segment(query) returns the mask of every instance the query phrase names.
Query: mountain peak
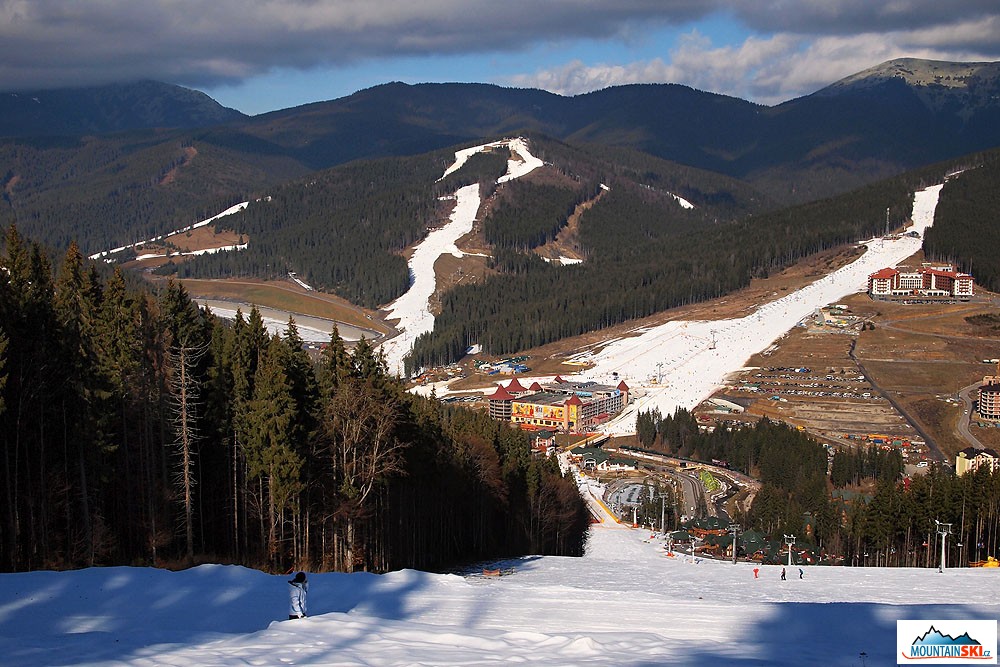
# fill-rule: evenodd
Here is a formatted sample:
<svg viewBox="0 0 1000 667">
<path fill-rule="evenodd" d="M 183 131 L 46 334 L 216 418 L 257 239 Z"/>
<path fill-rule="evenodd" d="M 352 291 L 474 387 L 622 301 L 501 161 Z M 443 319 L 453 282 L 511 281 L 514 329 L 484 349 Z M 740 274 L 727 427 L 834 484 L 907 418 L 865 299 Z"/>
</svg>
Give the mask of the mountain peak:
<svg viewBox="0 0 1000 667">
<path fill-rule="evenodd" d="M 61 135 L 72 136 L 93 133 L 106 133 L 154 127 L 189 128 L 214 125 L 244 119 L 244 114 L 223 106 L 202 92 L 166 83 L 145 80 L 135 82 L 110 84 L 90 87 L 0 93 L 0 136 Z"/>
<path fill-rule="evenodd" d="M 875 95 L 884 96 L 887 90 L 894 87 L 900 90 L 907 89 L 920 100 L 922 104 L 935 114 L 951 113 L 965 121 L 978 112 L 987 109 L 996 110 L 1000 105 L 1000 62 L 952 62 L 910 58 L 901 58 L 888 61 L 840 80 L 817 92 L 815 96 L 830 97 L 846 94 Z"/>
<path fill-rule="evenodd" d="M 835 82 L 828 89 L 878 84 L 889 80 L 898 79 L 913 87 L 940 86 L 946 88 L 968 88 L 979 80 L 990 80 L 994 82 L 1000 77 L 1000 62 L 956 62 L 940 61 L 912 58 L 900 58 L 885 62 Z"/>
</svg>

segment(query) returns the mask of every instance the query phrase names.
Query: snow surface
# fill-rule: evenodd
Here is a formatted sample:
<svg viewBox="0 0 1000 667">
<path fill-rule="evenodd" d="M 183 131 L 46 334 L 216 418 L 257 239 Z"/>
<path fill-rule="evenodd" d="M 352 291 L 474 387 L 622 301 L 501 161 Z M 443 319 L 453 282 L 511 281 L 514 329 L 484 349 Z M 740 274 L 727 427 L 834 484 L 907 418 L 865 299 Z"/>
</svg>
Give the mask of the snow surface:
<svg viewBox="0 0 1000 667">
<path fill-rule="evenodd" d="M 534 556 L 488 564 L 514 572 L 500 577 L 481 577 L 482 564 L 465 576 L 404 570 L 387 574 L 310 574 L 309 618 L 287 621 L 287 578 L 235 566 L 206 565 L 180 572 L 128 567 L 94 568 L 76 571 L 0 574 L 0 664 L 28 667 L 56 665 L 152 666 L 355 665 L 390 667 L 418 665 L 726 665 L 754 667 L 855 666 L 865 651 L 868 666 L 895 664 L 896 619 L 996 619 L 1000 614 L 996 598 L 1000 571 L 980 568 L 962 570 L 807 567 L 801 581 L 794 567 L 787 581 L 779 581 L 780 566 L 761 566 L 760 579 L 754 579 L 752 565 L 666 556 L 662 543 L 645 530 L 624 528 L 609 520 L 592 529 L 587 554 L 581 558 Z"/>
<path fill-rule="evenodd" d="M 742 318 L 717 321 L 674 321 L 649 329 L 634 337 L 619 339 L 595 354 L 582 356 L 595 364 L 586 375 L 608 379 L 615 371 L 640 397 L 604 428 L 610 434 L 634 433 L 637 412 L 657 408 L 663 414 L 671 414 L 679 407 L 691 409 L 708 397 L 723 383 L 727 374 L 740 369 L 752 355 L 766 349 L 777 339 L 816 309 L 866 289 L 868 276 L 881 268 L 893 266 L 920 250 L 925 229 L 932 225 L 941 185 L 936 185 L 915 193 L 910 231 L 918 232 L 919 238 L 904 236 L 897 239 L 874 239 L 863 244 L 867 249 L 858 259 L 805 287 L 760 307 L 752 314 Z M 660 376 L 665 381 L 661 384 L 652 384 L 649 380 Z"/>
<path fill-rule="evenodd" d="M 387 306 L 386 320 L 399 319 L 396 328 L 401 330 L 401 334 L 383 343 L 381 348 L 385 356 L 389 372 L 403 376 L 403 359 L 410 352 L 417 337 L 433 330 L 434 317 L 430 310 L 430 299 L 436 288 L 435 263 L 440 256 L 448 253 L 461 258 L 464 253 L 456 246 L 457 241 L 472 230 L 481 202 L 478 184 L 472 184 L 459 189 L 454 196 L 456 203 L 447 224 L 429 233 L 427 237 L 416 246 L 408 264 L 412 282 L 408 291 Z M 496 183 L 502 183 L 524 176 L 544 163 L 530 154 L 525 139 L 517 138 L 466 148 L 455 153 L 455 162 L 446 169 L 440 180 L 457 170 L 474 154 L 497 146 L 506 146 L 513 152 L 506 173 Z"/>
<path fill-rule="evenodd" d="M 95 259 L 104 258 L 130 248 L 138 247 L 144 244 L 156 242 L 173 235 L 185 232 L 208 225 L 218 219 L 241 211 L 248 206 L 249 200 L 235 205 L 214 216 L 172 232 L 146 240 L 93 254 L 88 258 Z M 246 243 L 222 248 L 174 254 L 198 254 L 213 253 L 222 250 L 239 250 L 247 248 Z M 145 257 L 155 257 L 159 255 L 146 255 Z"/>
</svg>

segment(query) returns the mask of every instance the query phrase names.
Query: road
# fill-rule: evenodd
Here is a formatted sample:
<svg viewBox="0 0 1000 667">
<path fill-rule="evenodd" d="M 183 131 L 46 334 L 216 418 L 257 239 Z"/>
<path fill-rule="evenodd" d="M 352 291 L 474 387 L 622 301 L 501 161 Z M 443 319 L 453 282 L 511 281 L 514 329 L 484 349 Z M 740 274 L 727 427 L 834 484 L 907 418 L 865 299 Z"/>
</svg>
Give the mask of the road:
<svg viewBox="0 0 1000 667">
<path fill-rule="evenodd" d="M 930 452 L 930 457 L 944 464 L 949 462 L 934 440 L 908 412 L 905 408 L 892 397 L 889 392 L 881 388 L 865 368 L 863 364 L 855 355 L 856 339 L 851 341 L 849 355 L 872 388 L 887 400 L 899 414 L 903 416 L 910 425 L 923 439 Z"/>
<path fill-rule="evenodd" d="M 977 449 L 985 449 L 984 445 L 971 433 L 970 424 L 974 401 L 971 396 L 973 391 L 978 391 L 980 384 L 976 383 L 965 387 L 960 390 L 958 394 L 963 404 L 963 413 L 959 416 L 957 424 L 957 429 L 962 438 L 969 442 L 971 446 Z"/>
</svg>

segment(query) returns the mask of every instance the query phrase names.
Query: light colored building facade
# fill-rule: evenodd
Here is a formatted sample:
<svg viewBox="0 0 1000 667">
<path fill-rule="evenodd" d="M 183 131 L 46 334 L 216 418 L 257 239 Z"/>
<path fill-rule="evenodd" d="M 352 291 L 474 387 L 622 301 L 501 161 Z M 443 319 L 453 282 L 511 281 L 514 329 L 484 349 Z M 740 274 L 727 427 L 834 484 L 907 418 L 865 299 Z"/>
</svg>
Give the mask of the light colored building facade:
<svg viewBox="0 0 1000 667">
<path fill-rule="evenodd" d="M 983 379 L 983 384 L 979 387 L 977 399 L 977 405 L 979 416 L 983 419 L 994 421 L 1000 421 L 1000 363 L 998 363 L 998 375 L 994 376 L 985 376 Z"/>
<path fill-rule="evenodd" d="M 568 382 L 557 376 L 552 382 L 542 385 L 534 383 L 526 391 L 515 378 L 507 387 L 499 385 L 493 394 L 487 396 L 491 418 L 542 428 L 574 431 L 599 424 L 622 411 L 629 401 L 629 387 L 622 381 L 617 386 L 601 385 L 594 382 Z"/>
<path fill-rule="evenodd" d="M 974 296 L 974 280 L 971 275 L 955 271 L 951 265 L 939 266 L 926 265 L 916 270 L 899 270 L 891 268 L 884 268 L 868 276 L 868 294 L 874 299 L 892 299 L 922 297 L 946 298 L 966 300 Z"/>
<path fill-rule="evenodd" d="M 988 468 L 994 473 L 1000 472 L 1000 455 L 995 451 L 991 449 L 977 449 L 970 447 L 959 452 L 956 458 L 955 473 L 960 476 L 968 472 L 972 472 L 982 468 Z"/>
</svg>

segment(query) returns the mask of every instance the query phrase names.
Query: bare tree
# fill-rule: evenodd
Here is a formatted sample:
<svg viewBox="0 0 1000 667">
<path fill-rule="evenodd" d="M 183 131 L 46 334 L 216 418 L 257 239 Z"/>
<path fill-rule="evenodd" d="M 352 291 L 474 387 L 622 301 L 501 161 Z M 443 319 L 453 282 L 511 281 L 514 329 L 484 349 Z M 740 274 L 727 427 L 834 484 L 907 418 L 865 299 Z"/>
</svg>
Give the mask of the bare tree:
<svg viewBox="0 0 1000 667">
<path fill-rule="evenodd" d="M 340 515 L 344 520 L 343 547 L 341 567 L 349 572 L 353 568 L 355 559 L 356 522 L 367 515 L 372 491 L 388 477 L 404 473 L 402 454 L 406 445 L 395 437 L 399 406 L 397 397 L 366 382 L 354 381 L 341 384 L 328 405 L 324 422 L 324 430 L 330 445 L 330 458 L 340 500 Z"/>
<path fill-rule="evenodd" d="M 173 370 L 171 378 L 171 407 L 175 438 L 174 443 L 179 456 L 174 478 L 176 486 L 182 498 L 184 509 L 184 525 L 186 540 L 186 557 L 189 563 L 194 560 L 193 499 L 195 481 L 194 468 L 194 450 L 199 438 L 197 420 L 200 392 L 200 387 L 194 371 L 207 351 L 208 345 L 193 347 L 178 345 L 170 350 L 170 359 Z"/>
</svg>

